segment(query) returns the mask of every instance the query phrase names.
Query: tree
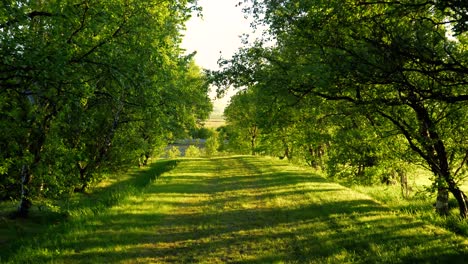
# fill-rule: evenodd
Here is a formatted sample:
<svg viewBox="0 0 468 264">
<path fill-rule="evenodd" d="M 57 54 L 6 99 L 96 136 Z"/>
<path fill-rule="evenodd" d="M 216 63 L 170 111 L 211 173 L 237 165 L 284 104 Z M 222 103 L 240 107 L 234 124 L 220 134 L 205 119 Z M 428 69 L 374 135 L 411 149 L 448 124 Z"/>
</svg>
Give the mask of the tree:
<svg viewBox="0 0 468 264">
<path fill-rule="evenodd" d="M 224 111 L 224 116 L 226 117 L 226 121 L 230 123 L 233 127 L 237 128 L 241 136 L 246 138 L 249 142 L 250 151 L 253 156 L 256 152 L 257 142 L 259 134 L 259 130 L 256 118 L 257 110 L 255 102 L 255 96 L 251 90 L 246 90 L 239 93 L 231 97 L 231 101 Z"/>
<path fill-rule="evenodd" d="M 442 10 L 452 9 L 454 20 L 447 19 L 447 14 L 438 10 L 432 1 L 328 1 L 324 2 L 291 0 L 287 1 L 253 1 L 251 7 L 245 8 L 256 16 L 258 22 L 269 26 L 268 41 L 274 40 L 274 46 L 262 46 L 261 42 L 242 50 L 232 60 L 223 62 L 224 68 L 216 77 L 225 77 L 218 84 L 232 83 L 238 86 L 252 86 L 266 78 L 270 80 L 278 79 L 277 75 L 269 75 L 265 68 L 272 67 L 284 69 L 282 77 L 284 85 L 274 87 L 281 90 L 280 94 L 292 94 L 299 98 L 318 97 L 344 105 L 370 119 L 380 118 L 390 134 L 392 129 L 406 139 L 406 144 L 435 176 L 434 185 L 438 190 L 437 209 L 440 214 L 448 213 L 447 190 L 457 199 L 461 217 L 466 218 L 468 211 L 466 196 L 460 189 L 458 181 L 466 172 L 468 152 L 468 145 L 464 137 L 466 130 L 463 125 L 467 120 L 466 92 L 467 76 L 466 36 L 462 12 L 457 16 L 457 10 L 464 10 L 462 5 L 449 5 Z M 458 37 L 451 36 L 450 28 L 457 30 Z"/>
<path fill-rule="evenodd" d="M 179 47 L 181 38 L 180 31 L 193 8 L 194 1 L 85 1 L 78 3 L 70 1 L 2 1 L 0 11 L 0 87 L 0 109 L 3 116 L 0 124 L 1 172 L 4 176 L 1 181 L 1 195 L 21 200 L 17 215 L 27 216 L 33 198 L 46 186 L 59 192 L 80 183 L 85 187 L 91 182 L 99 171 L 117 168 L 134 157 L 143 148 L 150 149 L 156 140 L 137 140 L 142 130 L 154 137 L 168 137 L 171 132 L 178 133 L 178 127 L 170 127 L 175 123 L 184 123 L 181 127 L 185 128 L 194 122 L 195 116 L 203 117 L 210 106 L 206 93 L 207 85 L 199 85 L 205 82 L 199 71 L 190 65 L 190 58 L 181 56 L 182 51 Z M 197 96 L 197 103 L 188 107 L 174 95 L 183 91 Z M 69 178 L 56 172 L 70 173 Z M 196 80 L 196 84 L 191 84 L 190 80 Z M 158 129 L 159 124 L 165 128 Z"/>
<path fill-rule="evenodd" d="M 218 136 L 218 134 L 215 130 L 210 137 L 206 140 L 205 145 L 205 154 L 209 157 L 211 157 L 217 153 L 220 146 Z"/>
</svg>

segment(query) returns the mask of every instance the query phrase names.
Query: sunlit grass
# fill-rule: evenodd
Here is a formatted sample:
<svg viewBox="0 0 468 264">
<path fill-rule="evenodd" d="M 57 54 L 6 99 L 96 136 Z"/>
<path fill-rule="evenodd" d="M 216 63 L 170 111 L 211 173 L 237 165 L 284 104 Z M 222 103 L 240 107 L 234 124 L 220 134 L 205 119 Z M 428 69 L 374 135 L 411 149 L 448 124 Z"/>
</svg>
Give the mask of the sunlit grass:
<svg viewBox="0 0 468 264">
<path fill-rule="evenodd" d="M 211 118 L 204 122 L 204 127 L 209 128 L 215 129 L 219 127 L 224 126 L 226 123 L 224 119 L 222 118 Z"/>
<path fill-rule="evenodd" d="M 401 186 L 399 184 L 391 185 L 383 185 L 363 186 L 357 185 L 349 186 L 354 190 L 366 194 L 385 205 L 391 210 L 410 215 L 415 218 L 444 228 L 468 238 L 468 221 L 460 219 L 457 201 L 451 195 L 449 202 L 450 212 L 449 216 L 440 216 L 436 214 L 434 205 L 437 193 L 429 191 L 432 183 L 430 172 L 419 169 L 414 171 L 409 175 L 408 184 L 410 191 L 408 196 L 402 194 Z M 468 190 L 468 186 L 462 183 L 461 188 L 464 191 Z"/>
<path fill-rule="evenodd" d="M 137 185 L 116 203 L 93 214 L 71 216 L 67 221 L 17 245 L 17 250 L 8 255 L 10 262 L 15 263 L 248 263 L 422 263 L 463 261 L 468 252 L 468 241 L 445 230 L 391 209 L 363 194 L 330 182 L 306 169 L 293 166 L 283 161 L 266 158 L 240 156 L 209 159 L 181 159 L 175 167 L 159 176 L 144 180 L 144 184 Z"/>
</svg>

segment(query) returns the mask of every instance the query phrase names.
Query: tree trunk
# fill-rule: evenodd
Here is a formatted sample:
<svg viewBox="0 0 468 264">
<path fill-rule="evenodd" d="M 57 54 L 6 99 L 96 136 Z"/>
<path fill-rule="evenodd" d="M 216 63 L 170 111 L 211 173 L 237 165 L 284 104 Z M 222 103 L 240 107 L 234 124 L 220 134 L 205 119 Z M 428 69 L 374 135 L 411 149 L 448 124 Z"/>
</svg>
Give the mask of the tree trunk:
<svg viewBox="0 0 468 264">
<path fill-rule="evenodd" d="M 318 167 L 319 162 L 318 161 L 319 157 L 319 153 L 318 151 L 316 152 L 313 147 L 314 146 L 310 145 L 308 147 L 308 151 L 310 158 L 310 164 L 309 164 L 312 168 L 317 169 Z"/>
<path fill-rule="evenodd" d="M 22 217 L 26 217 L 29 215 L 29 211 L 33 203 L 31 198 L 32 194 L 30 185 L 33 177 L 33 172 L 38 165 L 41 161 L 41 154 L 44 144 L 48 127 L 49 118 L 46 118 L 43 125 L 32 129 L 30 134 L 31 142 L 28 147 L 28 150 L 33 156 L 32 162 L 28 165 L 23 165 L 21 171 L 21 196 L 20 203 L 18 207 L 17 216 Z"/>
<path fill-rule="evenodd" d="M 30 195 L 29 184 L 31 181 L 32 177 L 31 172 L 27 166 L 23 165 L 21 173 L 21 197 L 16 216 L 25 218 L 29 215 L 29 211 L 32 205 L 32 200 L 31 202 Z"/>
<path fill-rule="evenodd" d="M 467 217 L 468 211 L 467 197 L 464 193 L 463 191 L 462 191 L 457 187 L 453 188 L 449 188 L 451 193 L 453 194 L 457 201 L 458 202 L 460 217 L 464 219 Z"/>
<path fill-rule="evenodd" d="M 448 188 L 439 186 L 436 205 L 437 212 L 442 215 L 448 215 L 449 211 L 448 204 L 448 193 L 449 191 L 454 195 L 457 200 L 461 217 L 466 219 L 467 213 L 467 200 L 465 195 L 459 188 L 454 180 L 449 163 L 448 154 L 444 143 L 436 129 L 435 125 L 429 114 L 428 110 L 421 104 L 415 102 L 412 106 L 415 111 L 420 122 L 420 133 L 426 140 L 422 143 L 425 147 L 427 155 L 423 155 L 430 165 L 433 172 L 442 180 L 447 184 Z"/>
<path fill-rule="evenodd" d="M 287 145 L 285 147 L 284 156 L 289 160 L 291 160 L 289 148 Z"/>
<path fill-rule="evenodd" d="M 150 154 L 148 153 L 143 153 L 145 154 L 141 154 L 138 161 L 138 167 L 141 168 L 143 166 L 147 166 L 150 156 Z"/>
<path fill-rule="evenodd" d="M 450 191 L 457 201 L 459 209 L 460 217 L 464 219 L 467 217 L 468 213 L 468 200 L 466 196 L 463 191 L 462 192 L 453 178 L 449 170 L 445 170 L 441 175 L 445 181 L 448 186 L 448 188 L 446 188 L 447 195 L 448 197 L 448 192 Z M 447 206 L 447 213 L 448 211 L 448 204 Z"/>
<path fill-rule="evenodd" d="M 317 163 L 316 161 L 317 167 L 323 168 L 323 158 L 325 151 L 324 146 L 321 144 L 320 143 L 317 147 L 316 153 L 316 157 Z"/>
<path fill-rule="evenodd" d="M 83 167 L 78 163 L 77 166 L 79 170 L 80 175 L 80 179 L 81 187 L 75 189 L 74 191 L 78 193 L 85 193 L 86 190 L 88 186 L 88 181 L 86 176 L 86 172 L 87 172 L 88 165 L 87 165 Z"/>
<path fill-rule="evenodd" d="M 257 137 L 258 129 L 256 125 L 253 126 L 253 127 L 249 129 L 251 148 L 252 155 L 255 155 L 256 153 L 255 149 L 256 147 L 256 141 Z"/>
<path fill-rule="evenodd" d="M 436 202 L 436 210 L 439 215 L 448 215 L 449 211 L 448 202 L 448 190 L 447 188 L 439 187 L 438 190 Z"/>
<path fill-rule="evenodd" d="M 255 152 L 255 148 L 256 138 L 257 137 L 253 136 L 251 138 L 251 151 L 252 155 L 253 155 L 257 154 Z"/>
<path fill-rule="evenodd" d="M 445 181 L 448 186 L 446 190 L 446 192 L 450 191 L 457 201 L 459 209 L 460 217 L 464 219 L 467 217 L 468 213 L 468 200 L 466 196 L 463 191 L 461 191 L 454 179 L 449 170 L 447 168 L 442 175 L 441 175 Z"/>
<path fill-rule="evenodd" d="M 86 191 L 88 187 L 88 184 L 87 183 L 83 183 L 81 187 L 78 192 L 81 193 L 83 193 L 83 195 Z"/>
<path fill-rule="evenodd" d="M 407 175 L 405 171 L 401 169 L 397 169 L 396 171 L 397 173 L 400 177 L 400 183 L 401 187 L 402 195 L 404 198 L 408 198 L 409 196 L 408 180 Z"/>
</svg>

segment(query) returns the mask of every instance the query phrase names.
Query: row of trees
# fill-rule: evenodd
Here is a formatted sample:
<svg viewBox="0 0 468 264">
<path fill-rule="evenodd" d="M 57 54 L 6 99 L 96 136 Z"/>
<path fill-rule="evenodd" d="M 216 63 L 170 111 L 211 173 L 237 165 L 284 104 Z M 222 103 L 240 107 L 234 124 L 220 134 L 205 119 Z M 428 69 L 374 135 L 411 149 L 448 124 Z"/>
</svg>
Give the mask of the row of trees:
<svg viewBox="0 0 468 264">
<path fill-rule="evenodd" d="M 26 216 L 34 198 L 41 196 L 58 197 L 72 191 L 85 191 L 89 185 L 99 180 L 103 173 L 118 170 L 137 163 L 145 164 L 155 149 L 192 128 L 198 120 L 206 118 L 212 107 L 207 95 L 208 89 L 206 79 L 201 71 L 180 47 L 181 33 L 185 22 L 196 8 L 194 0 L 182 0 L 174 1 L 162 0 L 140 1 L 134 0 L 32 1 L 20 1 L 10 0 L 0 2 L 0 200 L 13 199 L 20 201 L 18 212 L 19 216 Z"/>
<path fill-rule="evenodd" d="M 239 50 L 233 59 L 221 61 L 222 70 L 211 73 L 212 80 L 221 90 L 230 85 L 245 89 L 234 97 L 225 112 L 234 138 L 242 139 L 252 152 L 263 152 L 289 158 L 299 156 L 314 166 L 326 165 L 329 174 L 346 173 L 359 177 L 366 177 L 383 168 L 402 174 L 400 166 L 404 162 L 423 165 L 434 174 L 433 184 L 438 193 L 436 207 L 440 214 L 448 214 L 448 194 L 452 194 L 457 200 L 461 217 L 466 218 L 468 211 L 467 197 L 460 188 L 460 181 L 466 176 L 468 167 L 468 141 L 467 137 L 468 109 L 468 4 L 462 1 L 432 1 L 422 0 L 386 1 L 337 0 L 325 1 L 291 0 L 274 1 L 245 1 L 244 11 L 256 17 L 257 25 L 265 25 L 268 29 L 263 38 Z"/>
</svg>

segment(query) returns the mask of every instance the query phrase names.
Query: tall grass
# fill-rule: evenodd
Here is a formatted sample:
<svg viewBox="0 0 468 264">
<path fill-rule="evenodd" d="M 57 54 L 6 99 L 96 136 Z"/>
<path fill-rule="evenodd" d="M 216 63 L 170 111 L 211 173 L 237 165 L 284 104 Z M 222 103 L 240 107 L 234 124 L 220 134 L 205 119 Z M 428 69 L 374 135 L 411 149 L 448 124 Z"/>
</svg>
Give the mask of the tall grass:
<svg viewBox="0 0 468 264">
<path fill-rule="evenodd" d="M 409 186 L 411 189 L 409 197 L 404 197 L 402 193 L 401 188 L 398 184 L 394 185 L 375 185 L 371 186 L 353 185 L 346 185 L 354 190 L 368 195 L 385 205 L 391 210 L 404 213 L 411 216 L 424 221 L 447 229 L 468 238 L 468 223 L 466 219 L 460 219 L 459 214 L 457 201 L 451 196 L 449 202 L 450 211 L 448 216 L 441 216 L 437 215 L 434 206 L 436 197 L 435 193 L 430 191 L 430 187 L 431 181 L 429 180 L 430 174 L 418 171 L 410 176 L 411 180 Z"/>
</svg>

